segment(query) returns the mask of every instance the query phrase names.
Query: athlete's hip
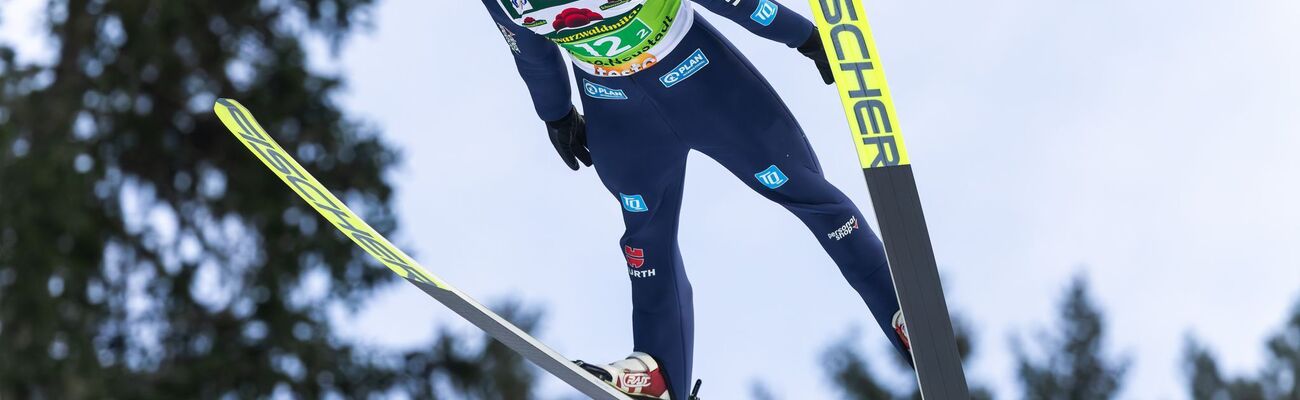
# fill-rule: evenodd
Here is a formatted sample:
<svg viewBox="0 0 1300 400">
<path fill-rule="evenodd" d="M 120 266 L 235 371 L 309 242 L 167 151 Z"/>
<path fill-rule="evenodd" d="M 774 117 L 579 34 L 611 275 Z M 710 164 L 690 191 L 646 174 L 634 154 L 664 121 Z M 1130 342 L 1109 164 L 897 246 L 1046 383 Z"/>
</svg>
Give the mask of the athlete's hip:
<svg viewBox="0 0 1300 400">
<path fill-rule="evenodd" d="M 643 71 L 627 76 L 598 76 L 575 69 L 575 75 L 585 105 L 618 107 L 649 100 L 658 102 L 687 103 L 703 101 L 736 92 L 761 95 L 765 97 L 774 97 L 767 83 L 736 48 L 702 17 L 697 17 L 694 23 L 674 51 Z M 752 93 L 752 89 L 761 89 L 759 93 Z"/>
<path fill-rule="evenodd" d="M 691 20 L 690 26 L 669 52 L 659 54 L 644 60 L 640 60 L 636 65 L 623 65 L 614 70 L 593 70 L 575 65 L 573 69 L 579 78 L 606 80 L 613 82 L 624 82 L 628 80 L 645 80 L 649 77 L 658 77 L 691 58 L 694 52 L 702 47 L 715 47 L 727 41 L 701 15 L 696 15 Z"/>
</svg>

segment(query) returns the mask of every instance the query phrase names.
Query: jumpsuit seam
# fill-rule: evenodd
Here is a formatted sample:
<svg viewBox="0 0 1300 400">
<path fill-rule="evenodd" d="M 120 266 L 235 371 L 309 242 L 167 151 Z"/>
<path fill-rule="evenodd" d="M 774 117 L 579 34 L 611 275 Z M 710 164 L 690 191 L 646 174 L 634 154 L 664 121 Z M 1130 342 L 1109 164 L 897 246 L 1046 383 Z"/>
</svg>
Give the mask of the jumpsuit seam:
<svg viewBox="0 0 1300 400">
<path fill-rule="evenodd" d="M 782 108 L 794 123 L 796 129 L 801 136 L 803 146 L 810 156 L 813 156 L 809 158 L 815 159 L 815 153 L 808 142 L 806 133 L 798 122 L 793 113 L 782 99 L 778 102 Z M 780 96 L 767 80 L 762 75 L 757 72 L 755 67 L 747 61 L 743 61 L 741 64 L 749 75 L 762 84 L 764 88 L 771 96 L 780 99 Z M 723 43 L 721 47 L 735 58 L 741 60 L 746 60 L 738 50 L 734 48 L 734 44 L 730 45 Z M 810 167 L 818 174 L 822 173 L 819 163 L 814 162 Z M 716 32 L 708 32 L 711 34 L 716 34 Z"/>
<path fill-rule="evenodd" d="M 671 121 L 662 110 L 658 100 L 653 97 L 648 90 L 645 89 L 644 85 L 636 80 L 629 77 L 632 84 L 637 86 L 653 109 L 655 113 L 665 124 L 669 128 L 669 132 L 681 143 L 687 148 L 688 152 L 691 148 L 690 144 L 681 135 Z"/>
<path fill-rule="evenodd" d="M 636 86 L 659 119 L 663 121 L 668 129 L 670 134 L 682 144 L 688 154 L 692 147 L 683 138 L 671 121 L 662 110 L 658 101 L 645 86 L 634 77 L 628 77 L 630 83 Z M 677 214 L 673 219 L 671 230 L 673 234 L 672 247 L 669 252 L 675 258 L 680 252 L 680 246 L 677 239 L 678 231 L 680 227 L 681 203 L 681 195 L 676 199 L 678 206 Z M 678 315 L 685 315 L 684 310 L 682 293 L 676 280 L 671 285 L 672 295 L 677 299 L 675 307 Z M 684 328 L 677 332 L 682 344 L 689 342 Z M 689 359 L 690 355 L 684 346 L 680 349 L 681 359 Z M 685 184 L 684 186 L 685 170 L 684 167 L 682 173 L 681 191 L 684 195 Z M 671 382 L 667 376 L 665 377 L 669 385 L 675 388 L 678 383 Z M 683 262 L 681 273 L 685 275 L 685 267 Z M 649 217 L 653 218 L 658 215 L 657 211 Z M 682 162 L 686 162 L 687 158 L 683 157 Z M 672 271 L 675 276 L 677 271 Z M 686 279 L 683 275 L 682 279 Z"/>
<path fill-rule="evenodd" d="M 686 153 L 690 152 L 691 146 L 681 136 L 673 125 L 671 121 L 661 109 L 658 101 L 643 87 L 645 86 L 633 79 L 632 83 L 643 92 L 646 99 L 660 119 L 664 121 L 670 132 L 686 149 Z M 669 254 L 676 258 L 680 251 L 680 246 L 678 239 L 682 201 L 685 189 L 685 170 L 684 165 L 681 173 L 682 179 L 677 183 L 682 186 L 677 199 L 677 212 L 673 219 L 671 230 L 673 234 L 672 245 Z M 671 283 L 671 289 L 675 298 L 676 307 L 678 316 L 685 316 L 684 311 L 682 293 L 679 287 L 679 280 Z M 686 351 L 685 344 L 690 342 L 687 337 L 685 329 L 679 329 L 678 334 L 682 344 L 681 355 L 683 360 L 690 359 L 692 355 Z M 680 273 L 685 274 L 685 266 L 683 261 Z M 682 160 L 683 164 L 687 161 L 685 155 Z M 674 382 L 668 381 L 669 386 L 673 386 Z M 679 271 L 673 271 L 674 277 Z M 691 323 L 693 328 L 693 310 Z M 679 279 L 688 279 L 683 276 Z M 688 382 L 683 384 L 689 385 L 689 375 Z M 665 375 L 666 380 L 670 379 Z"/>
</svg>

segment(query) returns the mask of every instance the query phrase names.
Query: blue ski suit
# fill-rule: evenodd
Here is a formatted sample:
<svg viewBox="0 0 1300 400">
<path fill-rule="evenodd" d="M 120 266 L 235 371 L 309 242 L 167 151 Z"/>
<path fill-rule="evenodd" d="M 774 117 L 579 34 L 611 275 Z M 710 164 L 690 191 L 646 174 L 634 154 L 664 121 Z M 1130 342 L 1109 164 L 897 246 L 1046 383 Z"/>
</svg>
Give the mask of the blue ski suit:
<svg viewBox="0 0 1300 400">
<path fill-rule="evenodd" d="M 674 49 L 655 64 L 628 76 L 599 76 L 574 66 L 587 125 L 587 146 L 600 179 L 623 209 L 625 231 L 619 243 L 625 257 L 632 285 L 634 350 L 648 353 L 660 361 L 674 399 L 687 399 L 692 373 L 693 323 L 692 290 L 679 252 L 677 234 L 687 153 L 694 149 L 717 161 L 759 194 L 785 207 L 807 226 L 869 308 L 885 334 L 902 354 L 907 354 L 890 321 L 899 308 L 882 244 L 865 223 L 866 219 L 850 200 L 823 177 L 821 167 L 799 124 L 777 94 L 749 61 L 705 19 L 694 14 L 693 23 Z M 518 70 L 526 83 L 538 115 L 546 121 L 558 120 L 570 111 L 570 83 L 561 49 L 551 40 L 523 27 L 503 11 L 503 0 L 482 0 L 510 44 Z M 810 20 L 772 0 L 693 0 L 697 4 L 738 23 L 756 34 L 794 48 L 805 42 L 816 31 Z"/>
</svg>

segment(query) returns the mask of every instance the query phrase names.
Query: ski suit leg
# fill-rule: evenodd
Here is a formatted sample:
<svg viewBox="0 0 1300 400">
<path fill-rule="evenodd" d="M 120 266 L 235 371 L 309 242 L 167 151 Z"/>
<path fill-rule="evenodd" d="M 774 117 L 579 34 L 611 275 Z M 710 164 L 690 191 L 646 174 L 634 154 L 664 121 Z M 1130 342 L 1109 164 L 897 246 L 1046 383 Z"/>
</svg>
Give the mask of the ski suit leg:
<svg viewBox="0 0 1300 400">
<path fill-rule="evenodd" d="M 693 347 L 693 312 L 692 289 L 684 269 L 677 241 L 680 208 L 688 149 L 662 116 L 632 81 L 625 78 L 599 78 L 577 72 L 587 121 L 588 145 L 598 175 L 611 194 L 622 204 L 625 232 L 618 244 L 625 258 L 632 288 L 634 350 L 652 355 L 659 363 L 669 384 L 673 399 L 686 399 L 690 383 Z"/>
<path fill-rule="evenodd" d="M 866 219 L 846 196 L 825 179 L 815 155 L 798 123 L 777 94 L 751 64 L 701 17 L 674 54 L 681 58 L 697 49 L 708 59 L 707 64 L 686 78 L 651 94 L 655 104 L 661 105 L 687 145 L 715 159 L 758 193 L 788 209 L 809 228 L 852 286 L 868 306 L 880 326 L 901 354 L 909 355 L 892 328 L 891 319 L 899 308 L 882 243 L 866 225 Z M 656 77 L 663 73 L 652 70 L 647 71 Z M 679 65 L 672 61 L 658 65 Z"/>
</svg>

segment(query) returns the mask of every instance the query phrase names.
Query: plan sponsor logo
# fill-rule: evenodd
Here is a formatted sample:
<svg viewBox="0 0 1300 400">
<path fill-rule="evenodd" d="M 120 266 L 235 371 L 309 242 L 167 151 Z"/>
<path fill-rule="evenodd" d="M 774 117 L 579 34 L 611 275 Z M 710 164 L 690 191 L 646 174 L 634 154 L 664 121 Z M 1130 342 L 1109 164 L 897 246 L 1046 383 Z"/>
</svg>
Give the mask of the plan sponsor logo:
<svg viewBox="0 0 1300 400">
<path fill-rule="evenodd" d="M 591 82 L 583 78 L 583 83 L 584 93 L 590 97 L 598 99 L 613 100 L 626 100 L 627 96 L 623 90 L 615 89 Z"/>
<path fill-rule="evenodd" d="M 640 195 L 629 195 L 620 193 L 620 197 L 622 202 L 623 207 L 626 211 L 636 213 L 645 212 L 649 210 L 642 196 Z"/>
<path fill-rule="evenodd" d="M 697 49 L 681 63 L 672 70 L 658 79 L 667 89 L 690 77 L 709 64 L 709 60 L 700 49 Z"/>
<path fill-rule="evenodd" d="M 838 241 L 850 235 L 861 227 L 855 216 L 851 216 L 850 220 L 846 222 L 843 226 L 827 234 L 828 238 Z"/>
<path fill-rule="evenodd" d="M 771 165 L 765 170 L 755 174 L 756 179 L 762 184 L 770 189 L 776 189 L 782 186 L 790 180 L 776 165 Z"/>
<path fill-rule="evenodd" d="M 779 10 L 779 6 L 774 2 L 770 0 L 762 0 L 751 16 L 752 20 L 764 26 L 770 26 L 774 20 Z"/>
<path fill-rule="evenodd" d="M 656 270 L 652 268 L 648 269 L 642 269 L 645 265 L 645 253 L 643 249 L 631 247 L 630 245 L 625 245 L 624 250 L 625 258 L 630 269 L 629 274 L 635 278 L 644 278 L 656 276 Z"/>
</svg>

